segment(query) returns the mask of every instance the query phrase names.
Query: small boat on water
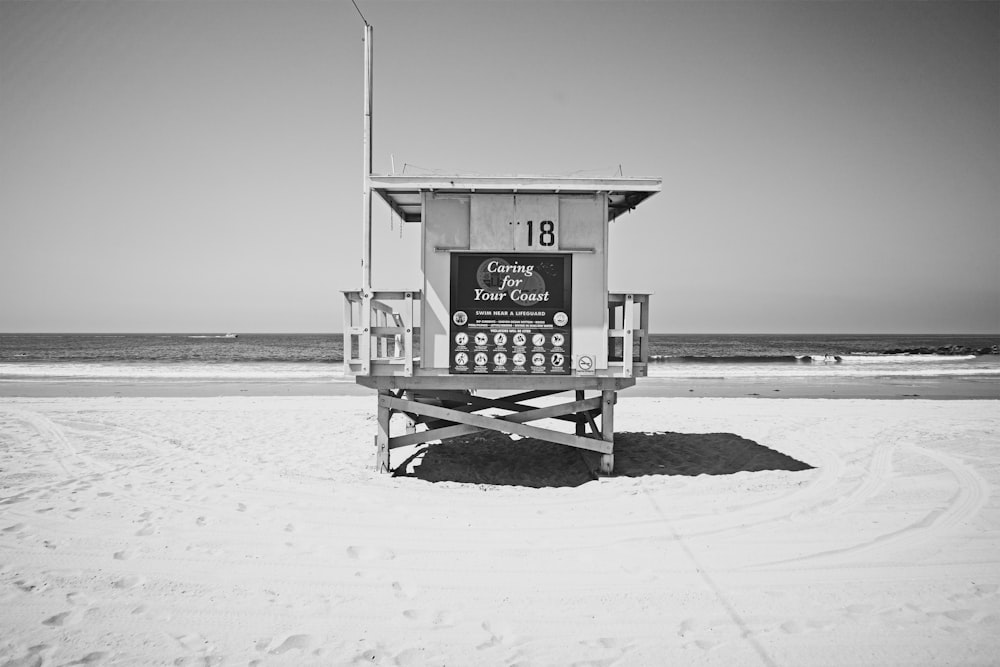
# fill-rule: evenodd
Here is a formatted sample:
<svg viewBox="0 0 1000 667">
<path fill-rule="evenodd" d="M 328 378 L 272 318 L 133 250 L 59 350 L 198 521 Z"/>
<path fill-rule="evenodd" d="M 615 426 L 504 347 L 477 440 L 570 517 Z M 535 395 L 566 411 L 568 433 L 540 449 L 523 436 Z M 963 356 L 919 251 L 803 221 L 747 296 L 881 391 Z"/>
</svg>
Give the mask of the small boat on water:
<svg viewBox="0 0 1000 667">
<path fill-rule="evenodd" d="M 221 337 L 223 338 L 237 338 L 239 334 L 231 333 L 226 333 L 226 334 Z"/>
</svg>

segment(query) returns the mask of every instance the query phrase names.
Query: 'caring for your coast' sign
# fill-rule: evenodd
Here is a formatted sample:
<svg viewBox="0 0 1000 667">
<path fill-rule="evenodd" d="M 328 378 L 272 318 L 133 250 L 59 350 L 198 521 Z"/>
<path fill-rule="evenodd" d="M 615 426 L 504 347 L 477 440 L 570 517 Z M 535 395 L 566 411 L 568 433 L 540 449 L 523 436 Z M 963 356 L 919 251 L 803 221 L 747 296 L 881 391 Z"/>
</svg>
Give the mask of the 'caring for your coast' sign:
<svg viewBox="0 0 1000 667">
<path fill-rule="evenodd" d="M 570 374 L 571 353 L 572 255 L 556 253 L 453 253 L 451 259 L 451 277 L 450 372 L 474 374 Z"/>
</svg>

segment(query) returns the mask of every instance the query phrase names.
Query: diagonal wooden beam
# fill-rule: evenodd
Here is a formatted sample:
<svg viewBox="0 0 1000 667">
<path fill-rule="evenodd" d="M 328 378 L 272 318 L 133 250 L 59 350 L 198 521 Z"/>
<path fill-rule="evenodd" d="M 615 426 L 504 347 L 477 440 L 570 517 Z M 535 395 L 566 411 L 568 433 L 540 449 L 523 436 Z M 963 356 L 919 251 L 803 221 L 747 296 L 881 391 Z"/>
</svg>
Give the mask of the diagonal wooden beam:
<svg viewBox="0 0 1000 667">
<path fill-rule="evenodd" d="M 508 401 L 519 402 L 547 396 L 568 391 L 560 389 L 561 390 L 533 390 L 505 396 L 504 399 Z"/>
<path fill-rule="evenodd" d="M 486 429 L 463 424 L 456 424 L 451 421 L 417 415 L 421 421 L 425 421 L 429 424 L 443 424 L 425 431 L 389 438 L 389 449 L 417 444 L 432 440 L 443 439 L 474 433 Z M 520 423 L 547 418 L 563 418 L 573 421 L 572 417 L 562 417 L 559 413 L 580 412 L 586 415 L 592 424 L 594 424 L 593 413 L 600 408 L 600 398 L 594 398 L 542 408 L 532 408 L 528 411 L 516 414 L 497 417 L 492 419 Z M 599 431 L 595 425 L 594 429 L 595 437 Z M 592 406 L 590 410 L 584 410 L 588 406 Z"/>
<path fill-rule="evenodd" d="M 469 434 L 484 430 L 484 429 L 463 424 L 454 424 L 454 425 L 437 428 L 394 437 L 389 439 L 389 449 L 393 449 L 406 446 L 428 442 L 432 440 L 442 440 Z"/>
<path fill-rule="evenodd" d="M 556 405 L 502 417 L 490 417 L 462 412 L 458 410 L 382 395 L 379 399 L 379 406 L 405 412 L 411 412 L 470 426 L 477 430 L 488 430 L 511 433 L 527 437 L 531 437 L 573 447 L 609 454 L 613 451 L 613 442 L 569 434 L 529 425 L 524 422 L 582 411 L 601 408 L 601 401 L 596 398 Z M 400 436 L 407 439 L 411 436 Z M 426 436 L 427 432 L 420 434 Z"/>
<path fill-rule="evenodd" d="M 535 406 L 525 405 L 516 401 L 528 400 L 560 392 L 546 391 L 533 391 L 504 397 L 490 398 L 449 391 L 435 392 L 436 397 L 468 402 L 466 406 L 451 406 L 455 409 L 465 412 L 475 412 L 480 410 L 493 408 L 507 410 L 513 412 L 524 412 L 539 409 Z M 554 418 L 575 423 L 575 418 L 564 415 L 553 415 Z"/>
</svg>

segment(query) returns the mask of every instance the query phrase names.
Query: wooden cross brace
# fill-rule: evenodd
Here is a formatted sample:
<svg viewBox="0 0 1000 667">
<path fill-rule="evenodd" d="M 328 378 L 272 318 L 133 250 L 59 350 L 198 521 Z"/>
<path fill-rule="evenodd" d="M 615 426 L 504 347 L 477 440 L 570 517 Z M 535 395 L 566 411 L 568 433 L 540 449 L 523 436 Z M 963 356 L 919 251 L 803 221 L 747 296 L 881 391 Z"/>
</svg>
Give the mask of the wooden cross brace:
<svg viewBox="0 0 1000 667">
<path fill-rule="evenodd" d="M 400 391 L 397 395 L 380 389 L 378 401 L 377 469 L 388 472 L 389 468 L 389 451 L 395 448 L 469 434 L 484 430 L 515 434 L 565 445 L 602 454 L 601 470 L 610 474 L 613 463 L 613 411 L 617 396 L 615 391 L 602 391 L 601 396 L 586 399 L 579 390 L 576 394 L 577 400 L 541 408 L 523 404 L 522 401 L 560 392 L 554 391 L 529 391 L 498 398 L 474 396 L 466 392 L 442 390 L 417 393 Z M 427 424 L 428 430 L 390 437 L 389 424 L 392 413 L 403 413 L 416 423 Z M 561 419 L 578 424 L 576 435 L 528 424 L 529 422 L 549 418 Z M 486 409 L 503 409 L 511 413 L 494 417 L 474 413 Z M 602 427 L 599 431 L 595 419 L 601 417 Z M 591 426 L 591 435 L 586 434 L 585 423 Z"/>
</svg>

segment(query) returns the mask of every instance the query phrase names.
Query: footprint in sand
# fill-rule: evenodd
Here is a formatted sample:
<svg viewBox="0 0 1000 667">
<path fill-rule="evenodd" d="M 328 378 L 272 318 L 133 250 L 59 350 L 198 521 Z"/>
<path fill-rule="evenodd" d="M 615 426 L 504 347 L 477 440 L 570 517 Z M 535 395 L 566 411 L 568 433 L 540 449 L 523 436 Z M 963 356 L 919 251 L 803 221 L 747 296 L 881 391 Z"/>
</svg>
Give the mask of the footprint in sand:
<svg viewBox="0 0 1000 667">
<path fill-rule="evenodd" d="M 396 658 L 381 648 L 375 648 L 373 649 L 368 649 L 358 654 L 351 660 L 351 664 L 360 665 L 377 665 L 393 663 L 397 662 Z"/>
<path fill-rule="evenodd" d="M 693 646 L 703 651 L 708 652 L 721 646 L 721 642 L 707 639 L 693 639 L 696 635 L 701 634 L 699 631 L 699 623 L 694 619 L 689 618 L 684 620 L 680 625 L 678 631 L 679 636 L 686 639 L 691 639 L 693 640 L 682 645 L 686 648 Z"/>
<path fill-rule="evenodd" d="M 964 601 L 989 597 L 996 597 L 999 589 L 998 585 L 988 584 L 978 584 L 973 586 L 971 592 L 952 595 L 948 599 L 953 602 Z"/>
<path fill-rule="evenodd" d="M 978 597 L 990 597 L 997 596 L 998 592 L 1000 592 L 1000 585 L 992 584 L 982 584 L 974 586 L 974 594 Z"/>
<path fill-rule="evenodd" d="M 508 645 L 514 642 L 515 636 L 510 628 L 486 621 L 482 623 L 481 627 L 490 637 L 487 641 L 477 646 L 476 649 L 481 651 L 499 645 L 504 644 Z"/>
<path fill-rule="evenodd" d="M 847 614 L 853 616 L 870 614 L 874 610 L 874 606 L 869 604 L 852 604 L 843 609 Z"/>
<path fill-rule="evenodd" d="M 780 629 L 787 634 L 798 634 L 804 632 L 802 624 L 797 621 L 792 620 L 784 622 L 780 625 Z"/>
<path fill-rule="evenodd" d="M 49 654 L 53 652 L 54 648 L 46 644 L 37 644 L 28 648 L 26 653 L 3 664 L 6 665 L 29 665 L 34 666 L 47 664 L 51 656 Z"/>
<path fill-rule="evenodd" d="M 975 616 L 976 612 L 971 609 L 955 609 L 957 610 L 948 611 L 943 613 L 944 616 L 953 621 L 960 622 L 966 622 L 970 620 Z"/>
<path fill-rule="evenodd" d="M 421 621 L 427 618 L 427 613 L 420 610 L 410 609 L 402 611 L 402 615 L 409 620 L 414 621 Z"/>
<path fill-rule="evenodd" d="M 22 591 L 29 593 L 34 593 L 46 590 L 49 586 L 48 582 L 42 580 L 38 581 L 34 581 L 30 579 L 19 579 L 14 582 L 14 585 Z"/>
<path fill-rule="evenodd" d="M 122 577 L 116 580 L 112 585 L 116 588 L 125 590 L 134 588 L 145 583 L 145 578 L 138 575 L 127 575 L 129 576 Z"/>
<path fill-rule="evenodd" d="M 457 615 L 449 611 L 440 611 L 435 613 L 435 614 L 431 621 L 432 625 L 439 627 L 452 627 L 458 622 L 459 618 Z"/>
<path fill-rule="evenodd" d="M 289 636 L 276 646 L 272 648 L 266 649 L 269 655 L 280 655 L 292 650 L 308 651 L 314 643 L 314 638 L 308 634 L 296 634 Z M 275 643 L 274 639 L 265 645 L 269 647 Z"/>
<path fill-rule="evenodd" d="M 419 589 L 405 585 L 395 580 L 392 584 L 392 588 L 397 599 L 413 599 L 420 593 Z"/>
<path fill-rule="evenodd" d="M 721 646 L 721 642 L 714 641 L 708 640 L 697 640 L 692 644 L 705 652 L 709 652 Z"/>
<path fill-rule="evenodd" d="M 403 618 L 419 623 L 424 623 L 439 628 L 444 628 L 453 626 L 459 619 L 449 611 L 425 611 L 422 609 L 407 609 L 403 611 Z"/>
<path fill-rule="evenodd" d="M 43 621 L 42 624 L 51 627 L 60 627 L 72 625 L 78 623 L 83 614 L 77 610 L 71 610 L 69 611 L 60 613 L 50 617 Z"/>
<path fill-rule="evenodd" d="M 396 555 L 390 550 L 382 547 L 356 546 L 351 546 L 346 549 L 347 554 L 351 559 L 364 561 L 385 560 L 392 560 Z"/>
<path fill-rule="evenodd" d="M 209 650 L 212 648 L 205 637 L 197 633 L 190 633 L 183 635 L 173 635 L 173 637 L 181 647 L 189 651 L 195 652 Z"/>
<path fill-rule="evenodd" d="M 622 640 L 615 638 L 600 638 L 595 640 L 587 640 L 580 643 L 587 648 L 618 649 L 622 644 Z"/>
<path fill-rule="evenodd" d="M 92 601 L 90 597 L 80 592 L 71 592 L 66 595 L 66 600 L 71 604 L 77 606 L 85 606 L 90 605 Z"/>
</svg>

